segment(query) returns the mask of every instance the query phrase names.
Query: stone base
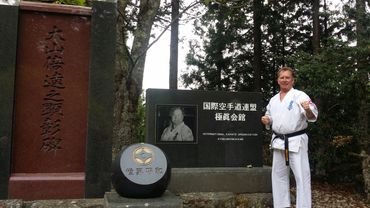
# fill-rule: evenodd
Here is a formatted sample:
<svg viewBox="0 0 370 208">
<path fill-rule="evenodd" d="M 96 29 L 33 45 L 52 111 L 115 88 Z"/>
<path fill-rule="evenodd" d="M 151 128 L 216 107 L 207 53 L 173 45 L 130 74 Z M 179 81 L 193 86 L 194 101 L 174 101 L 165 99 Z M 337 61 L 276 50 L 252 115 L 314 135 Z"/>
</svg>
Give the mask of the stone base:
<svg viewBox="0 0 370 208">
<path fill-rule="evenodd" d="M 22 208 L 23 206 L 23 201 L 21 200 L 17 199 L 15 200 L 0 200 L 0 208 Z"/>
<path fill-rule="evenodd" d="M 185 193 L 180 195 L 183 201 L 183 208 L 205 208 L 203 207 L 212 208 L 216 208 L 220 207 L 225 208 L 233 208 L 237 207 L 242 208 L 273 208 L 272 201 L 272 193 L 262 193 L 240 194 L 236 194 L 229 192 L 199 192 L 197 193 Z"/>
<path fill-rule="evenodd" d="M 272 193 L 271 176 L 271 167 L 236 168 L 233 167 L 229 168 L 216 168 L 212 167 L 210 168 L 172 168 L 171 180 L 169 185 L 168 190 L 175 194 L 198 192 L 229 192 L 238 194 L 239 193 Z"/>
<path fill-rule="evenodd" d="M 104 197 L 104 207 L 107 208 L 127 208 L 125 207 L 136 208 L 148 207 L 155 208 L 178 208 L 182 207 L 182 202 L 181 198 L 167 191 L 160 197 L 154 198 L 137 199 L 133 198 L 127 198 L 119 196 L 115 191 L 111 191 L 113 192 L 107 192 Z"/>
<path fill-rule="evenodd" d="M 235 196 L 233 193 L 229 192 L 202 192 L 200 193 L 189 193 L 181 194 L 181 197 L 183 201 L 183 204 L 184 208 L 206 207 L 212 208 L 216 207 L 229 208 L 234 208 L 236 207 L 236 203 Z"/>
<path fill-rule="evenodd" d="M 19 199 L 13 200 L 0 200 L 0 208 L 104 208 L 103 202 L 103 198 L 95 198 L 93 199 L 71 199 L 49 200 L 42 200 L 28 201 L 24 201 Z"/>
<path fill-rule="evenodd" d="M 84 193 L 85 173 L 33 173 L 31 174 L 12 174 L 9 181 L 9 199 L 22 199 L 26 201 L 48 199 L 66 199 L 85 198 Z"/>
<path fill-rule="evenodd" d="M 235 197 L 237 207 L 254 208 L 272 208 L 273 206 L 273 202 L 272 193 L 251 193 L 249 194 L 240 194 Z"/>
</svg>

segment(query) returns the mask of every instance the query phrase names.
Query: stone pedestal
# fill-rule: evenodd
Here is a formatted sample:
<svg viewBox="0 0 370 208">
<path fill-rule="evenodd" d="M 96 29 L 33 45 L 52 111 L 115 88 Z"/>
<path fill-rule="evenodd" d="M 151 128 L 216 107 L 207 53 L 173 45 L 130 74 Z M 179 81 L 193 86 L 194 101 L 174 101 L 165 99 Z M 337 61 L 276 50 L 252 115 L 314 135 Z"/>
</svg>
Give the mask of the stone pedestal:
<svg viewBox="0 0 370 208">
<path fill-rule="evenodd" d="M 125 207 L 136 208 L 148 207 L 155 208 L 181 208 L 182 206 L 182 202 L 181 198 L 175 195 L 168 191 L 166 191 L 161 197 L 155 198 L 138 199 L 132 198 L 127 198 L 119 196 L 116 192 L 107 192 L 104 197 L 104 207 L 107 208 L 127 208 Z"/>
<path fill-rule="evenodd" d="M 177 194 L 195 192 L 221 192 L 244 193 L 272 193 L 271 178 L 271 167 L 257 167 L 255 168 L 172 168 L 171 180 L 168 189 L 170 192 Z"/>
<path fill-rule="evenodd" d="M 159 197 L 166 191 L 171 175 L 171 167 L 165 154 L 157 147 L 153 145 L 145 143 L 136 143 L 125 148 L 118 154 L 113 163 L 112 172 L 112 184 L 116 192 L 122 197 L 135 198 L 150 198 Z"/>
<path fill-rule="evenodd" d="M 235 196 L 233 193 L 229 192 L 202 192 L 200 193 L 190 193 L 182 194 L 181 197 L 183 201 L 183 204 L 185 208 L 205 207 L 214 208 L 220 207 L 225 208 L 234 208 L 236 207 L 236 203 Z"/>
</svg>

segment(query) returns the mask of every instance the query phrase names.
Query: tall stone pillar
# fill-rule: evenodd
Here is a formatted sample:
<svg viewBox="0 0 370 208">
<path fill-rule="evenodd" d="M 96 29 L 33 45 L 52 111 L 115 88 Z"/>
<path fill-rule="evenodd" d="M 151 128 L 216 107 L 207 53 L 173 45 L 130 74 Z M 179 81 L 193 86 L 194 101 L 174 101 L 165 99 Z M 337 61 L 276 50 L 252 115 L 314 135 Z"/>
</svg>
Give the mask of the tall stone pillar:
<svg viewBox="0 0 370 208">
<path fill-rule="evenodd" d="M 0 79 L 4 79 L 1 95 L 9 95 L 0 101 L 1 117 L 4 121 L 0 129 L 0 150 L 3 155 L 0 160 L 0 197 L 5 198 L 15 198 L 27 200 L 42 199 L 101 197 L 110 189 L 111 143 L 113 118 L 115 41 L 116 1 L 93 1 L 91 7 L 39 3 L 23 1 L 19 4 L 0 6 L 1 16 L 0 24 L 4 37 L 0 41 L 1 50 L 0 64 Z"/>
</svg>

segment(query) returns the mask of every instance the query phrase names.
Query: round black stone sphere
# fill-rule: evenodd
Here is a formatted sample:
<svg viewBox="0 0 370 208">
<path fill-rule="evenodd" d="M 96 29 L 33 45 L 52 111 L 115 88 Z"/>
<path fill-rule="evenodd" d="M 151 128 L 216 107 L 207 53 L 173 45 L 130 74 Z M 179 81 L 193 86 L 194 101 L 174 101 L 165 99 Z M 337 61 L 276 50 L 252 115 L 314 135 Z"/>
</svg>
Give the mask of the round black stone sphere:
<svg viewBox="0 0 370 208">
<path fill-rule="evenodd" d="M 118 194 L 123 197 L 134 198 L 150 198 L 159 197 L 166 191 L 171 175 L 171 168 L 166 156 L 162 150 L 153 145 L 145 143 L 137 143 L 122 149 L 113 162 L 112 178 L 112 184 Z"/>
</svg>

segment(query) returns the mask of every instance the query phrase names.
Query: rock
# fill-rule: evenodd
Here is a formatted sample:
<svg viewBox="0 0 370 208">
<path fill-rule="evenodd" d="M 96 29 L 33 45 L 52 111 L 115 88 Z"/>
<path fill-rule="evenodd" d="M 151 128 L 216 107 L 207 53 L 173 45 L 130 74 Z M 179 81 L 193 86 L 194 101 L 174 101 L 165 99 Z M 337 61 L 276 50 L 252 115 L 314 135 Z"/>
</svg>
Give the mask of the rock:
<svg viewBox="0 0 370 208">
<path fill-rule="evenodd" d="M 236 207 L 239 208 L 272 208 L 273 206 L 272 194 L 270 193 L 251 193 L 249 194 L 238 194 L 236 197 Z"/>
<path fill-rule="evenodd" d="M 196 193 L 189 193 L 181 194 L 180 197 L 182 198 L 183 202 L 183 207 L 186 208 L 235 208 L 235 196 L 233 193 L 229 192 L 200 192 Z"/>
<path fill-rule="evenodd" d="M 23 201 L 21 200 L 0 200 L 0 208 L 22 208 L 23 205 Z"/>
<path fill-rule="evenodd" d="M 46 200 L 28 201 L 24 202 L 24 208 L 104 208 L 104 200 L 101 198 L 97 199 L 75 199 L 55 200 Z"/>
</svg>

